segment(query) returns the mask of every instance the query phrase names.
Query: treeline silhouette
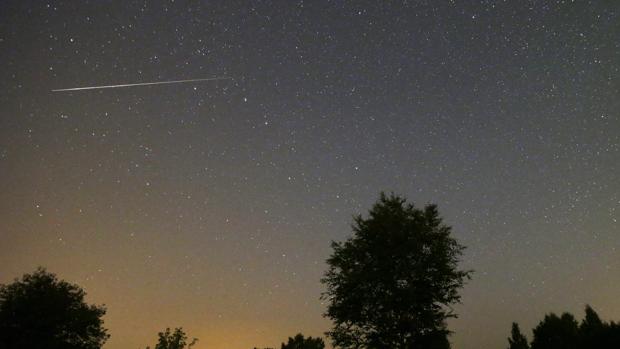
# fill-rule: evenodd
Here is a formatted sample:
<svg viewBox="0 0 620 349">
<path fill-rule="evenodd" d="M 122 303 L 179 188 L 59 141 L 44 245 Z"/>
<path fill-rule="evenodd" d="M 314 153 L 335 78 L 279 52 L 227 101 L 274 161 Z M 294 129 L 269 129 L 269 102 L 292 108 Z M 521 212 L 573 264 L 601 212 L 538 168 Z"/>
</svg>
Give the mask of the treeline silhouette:
<svg viewBox="0 0 620 349">
<path fill-rule="evenodd" d="M 529 345 L 527 339 L 521 332 L 518 323 L 512 323 L 511 337 L 508 339 L 509 345 L 508 349 L 587 349 L 610 348 L 620 348 L 620 323 L 616 323 L 612 321 L 606 322 L 602 320 L 590 305 L 585 306 L 585 315 L 580 324 L 571 313 L 565 312 L 559 316 L 553 313 L 547 314 L 533 330 L 533 338 Z"/>
<path fill-rule="evenodd" d="M 346 241 L 332 243 L 332 253 L 327 260 L 327 269 L 321 281 L 326 286 L 321 298 L 328 304 L 324 316 L 333 321 L 333 327 L 326 334 L 334 347 L 342 349 L 450 349 L 447 319 L 458 316 L 453 311 L 453 305 L 460 302 L 460 291 L 473 272 L 460 269 L 459 264 L 464 247 L 453 238 L 451 228 L 443 223 L 435 204 L 417 208 L 401 196 L 381 194 L 366 216 L 355 216 L 352 226 L 353 233 Z M 6 285 L 0 285 L 0 349 L 100 349 L 110 336 L 103 325 L 104 306 L 86 304 L 84 290 L 77 285 L 58 279 L 55 275 L 41 268 Z M 584 319 L 580 323 L 568 312 L 560 316 L 550 313 L 534 328 L 531 342 L 522 334 L 518 325 L 513 323 L 508 349 L 605 349 L 620 348 L 620 324 L 602 321 L 596 312 L 588 305 Z M 197 339 L 190 340 L 181 327 L 173 329 L 167 328 L 159 334 L 154 349 L 190 349 L 197 343 Z M 280 349 L 325 349 L 323 338 L 305 337 L 300 333 L 281 344 Z"/>
<path fill-rule="evenodd" d="M 280 349 L 325 349 L 325 344 L 322 338 L 305 337 L 300 333 L 293 337 L 289 337 L 287 342 L 281 344 Z M 261 348 L 264 349 L 276 349 L 274 348 Z M 255 347 L 252 349 L 260 349 Z"/>
<path fill-rule="evenodd" d="M 106 311 L 105 306 L 89 305 L 84 300 L 86 293 L 81 287 L 59 279 L 53 274 L 40 267 L 31 274 L 26 274 L 9 285 L 0 285 L 0 349 L 100 349 L 110 336 L 104 327 L 102 318 Z M 173 330 L 167 328 L 158 334 L 158 341 L 152 349 L 190 349 L 199 341 L 196 337 L 190 340 L 184 330 L 180 327 Z M 300 333 L 281 344 L 281 349 L 324 349 L 324 342 L 321 338 L 305 337 Z M 151 349 L 148 345 L 145 349 Z"/>
</svg>

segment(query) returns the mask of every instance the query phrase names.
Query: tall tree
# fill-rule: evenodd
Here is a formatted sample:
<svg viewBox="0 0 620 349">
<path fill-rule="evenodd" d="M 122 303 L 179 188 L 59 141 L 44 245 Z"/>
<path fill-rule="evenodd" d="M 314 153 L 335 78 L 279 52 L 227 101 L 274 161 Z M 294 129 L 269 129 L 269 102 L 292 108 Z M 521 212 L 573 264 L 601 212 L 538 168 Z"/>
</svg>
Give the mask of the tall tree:
<svg viewBox="0 0 620 349">
<path fill-rule="evenodd" d="M 281 349 L 324 349 L 325 345 L 323 339 L 316 337 L 318 338 L 308 337 L 306 338 L 300 333 L 293 337 L 289 337 L 287 343 L 282 343 Z"/>
<path fill-rule="evenodd" d="M 54 274 L 47 272 L 44 268 L 40 268 L 31 274 L 26 274 L 21 278 L 8 285 L 0 285 L 0 348 L 7 349 L 99 349 L 109 337 L 104 327 L 102 318 L 105 313 L 105 307 L 86 304 L 84 299 L 86 294 L 84 290 L 78 286 L 58 279 Z"/>
<path fill-rule="evenodd" d="M 166 328 L 163 332 L 158 332 L 158 342 L 153 349 L 188 349 L 195 345 L 198 339 L 194 338 L 191 342 L 188 343 L 188 338 L 186 334 L 182 328 L 177 328 L 172 332 L 170 328 Z M 150 347 L 145 348 L 150 349 Z"/>
<path fill-rule="evenodd" d="M 521 332 L 519 327 L 517 323 L 513 323 L 512 326 L 511 332 L 511 336 L 508 340 L 509 344 L 509 348 L 507 349 L 529 349 L 529 347 L 527 339 Z"/>
<path fill-rule="evenodd" d="M 471 271 L 459 270 L 458 265 L 464 247 L 451 236 L 451 228 L 443 224 L 435 205 L 428 205 L 419 210 L 400 196 L 382 194 L 365 219 L 360 214 L 353 219 L 353 236 L 344 242 L 332 242 L 333 253 L 327 261 L 329 267 L 321 281 L 327 286 L 322 298 L 329 302 L 325 315 L 335 323 L 333 329 L 327 333 L 336 347 L 345 348 L 449 348 L 446 319 L 457 316 L 450 306 L 460 300 L 459 291 L 470 276 Z"/>
</svg>

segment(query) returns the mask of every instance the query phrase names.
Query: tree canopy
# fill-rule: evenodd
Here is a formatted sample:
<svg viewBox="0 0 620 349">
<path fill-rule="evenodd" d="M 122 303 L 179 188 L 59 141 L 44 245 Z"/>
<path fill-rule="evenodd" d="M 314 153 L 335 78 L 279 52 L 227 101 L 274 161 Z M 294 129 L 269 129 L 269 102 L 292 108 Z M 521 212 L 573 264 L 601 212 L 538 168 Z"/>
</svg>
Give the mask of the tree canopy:
<svg viewBox="0 0 620 349">
<path fill-rule="evenodd" d="M 316 337 L 318 338 L 308 337 L 306 338 L 300 333 L 293 337 L 289 337 L 287 343 L 282 343 L 281 349 L 324 349 L 325 345 L 323 339 Z"/>
<path fill-rule="evenodd" d="M 511 332 L 511 336 L 512 337 L 508 338 L 509 345 L 508 349 L 529 349 L 529 345 L 526 337 L 521 332 L 519 327 L 517 323 L 513 323 L 512 326 Z"/>
<path fill-rule="evenodd" d="M 534 336 L 531 345 L 531 349 L 570 349 L 577 348 L 576 340 L 578 332 L 578 323 L 572 314 L 568 313 L 563 313 L 560 317 L 553 313 L 551 313 L 545 316 L 544 320 L 539 323 L 533 331 Z"/>
<path fill-rule="evenodd" d="M 182 328 L 177 328 L 172 332 L 170 328 L 166 328 L 163 332 L 158 332 L 158 342 L 153 349 L 189 349 L 197 343 L 198 339 L 194 338 L 191 342 L 188 342 L 188 338 L 186 334 Z M 150 349 L 150 347 L 145 348 Z"/>
<path fill-rule="evenodd" d="M 588 305 L 585 309 L 585 318 L 579 323 L 571 313 L 563 313 L 560 317 L 553 313 L 546 314 L 544 318 L 533 330 L 533 338 L 530 347 L 533 349 L 605 349 L 620 348 L 620 325 L 613 322 L 606 322 L 600 319 L 600 318 L 593 308 Z M 519 333 L 518 326 L 513 323 L 512 336 L 509 340 L 510 349 L 515 349 L 528 348 L 524 336 Z"/>
<path fill-rule="evenodd" d="M 78 286 L 58 279 L 54 274 L 47 272 L 44 268 L 40 268 L 31 274 L 26 274 L 20 279 L 16 279 L 12 284 L 0 285 L 0 347 L 6 349 L 99 349 L 109 337 L 104 327 L 102 318 L 105 313 L 105 307 L 87 304 L 84 299 L 86 294 L 84 290 Z"/>
<path fill-rule="evenodd" d="M 328 269 L 321 281 L 327 286 L 322 298 L 328 301 L 328 307 L 325 315 L 335 323 L 333 329 L 327 333 L 336 347 L 347 348 L 449 348 L 446 318 L 457 316 L 449 306 L 460 301 L 459 291 L 470 276 L 471 271 L 459 270 L 458 265 L 464 248 L 451 235 L 451 228 L 443 224 L 436 206 L 429 204 L 419 210 L 400 196 L 381 194 L 366 218 L 359 215 L 354 218 L 353 236 L 343 242 L 332 242 L 333 253 L 327 261 Z"/>
</svg>

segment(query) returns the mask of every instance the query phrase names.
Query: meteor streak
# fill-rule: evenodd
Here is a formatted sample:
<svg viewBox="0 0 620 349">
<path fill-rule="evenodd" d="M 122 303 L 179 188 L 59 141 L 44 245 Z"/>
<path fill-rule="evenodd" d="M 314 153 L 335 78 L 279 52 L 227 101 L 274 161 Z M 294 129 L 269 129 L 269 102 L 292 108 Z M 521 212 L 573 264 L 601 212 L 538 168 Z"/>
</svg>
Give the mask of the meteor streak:
<svg viewBox="0 0 620 349">
<path fill-rule="evenodd" d="M 223 80 L 232 79 L 229 77 L 212 77 L 214 78 L 191 79 L 186 80 L 164 81 L 154 82 L 138 83 L 124 84 L 112 85 L 96 86 L 80 87 L 60 89 L 55 89 L 50 91 L 54 92 L 77 91 L 84 90 L 105 89 L 114 88 L 141 86 L 153 85 L 170 84 L 193 82 L 208 81 L 215 80 Z"/>
</svg>

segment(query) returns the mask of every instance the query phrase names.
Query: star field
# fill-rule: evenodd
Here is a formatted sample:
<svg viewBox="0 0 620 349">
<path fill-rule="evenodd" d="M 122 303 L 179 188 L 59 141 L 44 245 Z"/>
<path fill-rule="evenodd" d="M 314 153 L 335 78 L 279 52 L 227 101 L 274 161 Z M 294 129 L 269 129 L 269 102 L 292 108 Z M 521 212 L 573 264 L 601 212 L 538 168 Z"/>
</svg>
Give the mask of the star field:
<svg viewBox="0 0 620 349">
<path fill-rule="evenodd" d="M 512 320 L 529 329 L 548 311 L 579 313 L 588 302 L 606 319 L 620 320 L 620 127 L 620 3 L 612 1 L 173 1 L 4 1 L 0 6 L 0 275 L 0 284 L 40 266 L 86 288 L 90 302 L 107 304 L 106 326 L 112 336 L 104 348 L 146 347 L 164 327 L 184 326 L 190 336 L 201 339 L 196 348 L 247 348 L 276 345 L 298 332 L 317 337 L 329 328 L 319 296 L 330 241 L 348 237 L 353 214 L 366 213 L 382 189 L 404 195 L 419 205 L 434 202 L 463 245 L 467 246 L 462 267 L 476 270 L 457 309 L 460 317 L 450 322 L 453 348 L 504 348 Z M 228 80 L 62 93 L 51 89 L 230 76 Z"/>
</svg>

